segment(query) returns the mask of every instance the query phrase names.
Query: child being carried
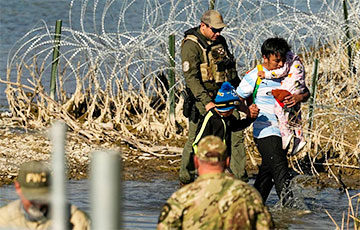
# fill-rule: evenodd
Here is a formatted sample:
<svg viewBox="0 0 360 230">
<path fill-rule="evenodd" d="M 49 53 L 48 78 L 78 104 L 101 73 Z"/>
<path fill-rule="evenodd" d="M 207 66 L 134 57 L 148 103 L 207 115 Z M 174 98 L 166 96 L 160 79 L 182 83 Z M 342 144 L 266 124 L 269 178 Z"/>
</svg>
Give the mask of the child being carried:
<svg viewBox="0 0 360 230">
<path fill-rule="evenodd" d="M 260 71 L 258 72 L 258 76 L 263 79 L 263 78 L 267 79 L 282 78 L 281 85 L 279 89 L 272 90 L 272 94 L 274 95 L 276 101 L 274 110 L 279 122 L 279 127 L 282 138 L 283 149 L 287 148 L 295 133 L 294 146 L 291 155 L 294 155 L 302 149 L 306 144 L 301 125 L 301 118 L 300 103 L 290 108 L 284 105 L 283 101 L 286 96 L 293 94 L 303 94 L 306 88 L 305 79 L 305 71 L 299 57 L 289 50 L 286 54 L 286 60 L 283 67 L 268 72 Z"/>
</svg>

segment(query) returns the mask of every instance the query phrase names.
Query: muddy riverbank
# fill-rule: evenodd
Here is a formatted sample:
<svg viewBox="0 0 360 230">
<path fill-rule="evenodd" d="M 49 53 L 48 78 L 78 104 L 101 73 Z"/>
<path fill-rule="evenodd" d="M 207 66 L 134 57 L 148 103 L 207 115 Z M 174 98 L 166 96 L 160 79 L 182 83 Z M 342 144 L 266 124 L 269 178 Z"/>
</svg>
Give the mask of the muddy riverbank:
<svg viewBox="0 0 360 230">
<path fill-rule="evenodd" d="M 83 139 L 76 134 L 69 132 L 67 134 L 66 152 L 68 165 L 69 179 L 80 179 L 87 178 L 91 160 L 91 156 L 94 151 L 104 149 L 111 149 L 122 153 L 123 161 L 123 178 L 126 180 L 142 180 L 146 181 L 160 178 L 170 180 L 177 180 L 177 177 L 180 164 L 180 154 L 168 153 L 165 152 L 162 156 L 157 156 L 137 150 L 125 142 L 123 143 L 91 143 L 85 139 Z M 18 171 L 19 165 L 30 160 L 50 160 L 51 144 L 47 130 L 28 130 L 18 127 L 10 118 L 2 117 L 0 120 L 0 184 L 9 184 L 16 178 Z M 360 171 L 356 169 L 336 168 L 332 169 L 338 179 L 332 176 L 325 170 L 317 176 L 309 177 L 302 184 L 320 189 L 327 187 L 337 188 L 342 189 L 344 186 L 350 189 L 360 189 Z M 247 170 L 250 177 L 255 177 L 258 169 L 248 159 Z M 184 144 L 179 142 L 177 145 L 181 146 Z M 185 138 L 181 141 L 185 142 Z"/>
<path fill-rule="evenodd" d="M 66 143 L 67 165 L 69 179 L 80 179 L 87 178 L 90 166 L 92 153 L 102 149 L 113 150 L 122 154 L 123 162 L 123 178 L 126 180 L 149 180 L 159 178 L 165 178 L 171 180 L 176 180 L 178 168 L 180 163 L 180 156 L 176 155 L 163 158 L 139 151 L 128 144 L 124 143 L 92 143 L 76 134 L 67 131 Z M 19 166 L 23 163 L 30 160 L 42 160 L 51 161 L 51 142 L 49 138 L 48 130 L 39 130 L 25 129 L 16 125 L 10 118 L 2 117 L 0 119 L 0 184 L 9 184 L 17 177 Z"/>
</svg>

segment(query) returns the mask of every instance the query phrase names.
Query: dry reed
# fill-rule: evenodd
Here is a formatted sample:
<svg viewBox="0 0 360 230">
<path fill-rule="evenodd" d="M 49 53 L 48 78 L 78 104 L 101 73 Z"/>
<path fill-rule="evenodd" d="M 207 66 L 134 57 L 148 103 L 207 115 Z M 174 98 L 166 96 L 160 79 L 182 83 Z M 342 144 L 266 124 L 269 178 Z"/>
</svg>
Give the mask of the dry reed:
<svg viewBox="0 0 360 230">
<path fill-rule="evenodd" d="M 354 195 L 350 197 L 349 194 L 348 190 L 346 188 L 347 199 L 348 197 L 348 204 L 349 206 L 347 212 L 346 220 L 345 219 L 345 213 L 343 213 L 343 215 L 341 223 L 341 227 L 339 227 L 339 226 L 329 212 L 326 209 L 325 211 L 336 227 L 336 229 L 342 230 L 346 229 L 347 230 L 353 229 L 352 228 L 350 225 L 351 222 L 353 224 L 353 228 L 354 230 L 359 230 L 360 228 L 360 214 L 359 210 L 360 200 L 360 193 Z M 355 211 L 354 209 L 352 201 L 352 200 L 356 198 L 357 198 Z M 346 222 L 346 226 L 345 227 L 345 222 Z"/>
<path fill-rule="evenodd" d="M 183 100 L 179 93 L 184 87 L 178 49 L 176 55 L 176 77 L 174 86 L 176 106 L 175 120 L 169 119 L 169 87 L 167 79 L 168 63 L 167 38 L 172 33 L 177 35 L 176 46 L 180 46 L 183 31 L 198 24 L 200 14 L 203 10 L 201 1 L 178 1 L 170 0 L 163 4 L 154 0 L 144 2 L 143 25 L 140 31 L 128 31 L 125 15 L 133 4 L 123 5 L 119 11 L 114 5 L 115 12 L 119 12 L 116 33 L 105 31 L 105 21 L 101 20 L 94 28 L 101 28 L 101 33 L 87 32 L 84 22 L 89 11 L 96 15 L 95 5 L 93 12 L 87 9 L 88 5 L 81 5 L 80 28 L 76 29 L 71 24 L 75 19 L 77 1 L 71 1 L 69 17 L 71 27 L 63 28 L 60 52 L 56 100 L 50 99 L 47 87 L 54 35 L 46 24 L 32 30 L 21 39 L 9 57 L 7 78 L 0 81 L 7 84 L 6 94 L 13 118 L 26 128 L 46 128 L 54 119 L 64 120 L 72 131 L 94 142 L 125 142 L 143 151 L 161 157 L 181 152 L 181 144 L 187 133 L 187 121 L 181 112 Z M 351 41 L 345 41 L 345 30 L 333 30 L 337 26 L 342 29 L 345 25 L 342 17 L 340 1 L 323 1 L 320 12 L 312 12 L 310 1 L 306 9 L 298 9 L 296 5 L 275 4 L 270 1 L 264 1 L 259 5 L 250 1 L 235 2 L 230 0 L 217 4 L 229 26 L 223 33 L 229 40 L 238 64 L 239 76 L 252 67 L 259 58 L 259 44 L 268 37 L 278 35 L 288 38 L 295 51 L 301 55 L 306 68 L 308 85 L 311 85 L 311 71 L 314 58 L 320 58 L 317 92 L 312 129 L 307 128 L 309 119 L 304 116 L 303 124 L 307 137 L 308 144 L 301 153 L 292 158 L 292 165 L 298 172 L 303 173 L 302 165 L 298 162 L 305 157 L 310 158 L 311 172 L 317 176 L 317 163 L 327 167 L 329 174 L 342 184 L 337 171 L 348 168 L 355 169 L 359 175 L 360 125 L 360 51 L 359 47 L 360 35 L 360 3 L 356 1 L 349 4 L 349 26 L 352 36 Z M 246 130 L 247 151 L 252 164 L 257 165 L 259 161 L 257 151 L 252 142 L 251 131 Z M 103 8 L 101 18 L 105 19 L 112 5 Z M 302 109 L 304 115 L 308 114 L 308 104 L 304 103 Z M 352 47 L 352 58 L 347 55 L 348 47 Z M 248 10 L 247 4 L 252 5 L 256 11 Z M 351 60 L 353 69 L 349 69 L 349 60 Z M 270 17 L 268 12 L 278 12 Z M 254 14 L 253 18 L 244 16 Z M 168 14 L 163 13 L 165 7 Z"/>
</svg>

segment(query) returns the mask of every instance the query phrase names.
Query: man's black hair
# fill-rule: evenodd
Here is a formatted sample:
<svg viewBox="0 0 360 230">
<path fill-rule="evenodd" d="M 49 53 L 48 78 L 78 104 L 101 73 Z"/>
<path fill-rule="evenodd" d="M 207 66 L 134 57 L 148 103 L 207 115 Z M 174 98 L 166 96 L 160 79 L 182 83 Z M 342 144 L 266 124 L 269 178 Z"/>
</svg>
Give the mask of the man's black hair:
<svg viewBox="0 0 360 230">
<path fill-rule="evenodd" d="M 269 38 L 263 42 L 265 43 L 262 44 L 261 51 L 263 57 L 265 55 L 268 59 L 270 56 L 270 54 L 275 54 L 279 53 L 281 57 L 285 57 L 287 52 L 290 51 L 291 47 L 284 38 L 275 37 L 273 38 Z"/>
</svg>

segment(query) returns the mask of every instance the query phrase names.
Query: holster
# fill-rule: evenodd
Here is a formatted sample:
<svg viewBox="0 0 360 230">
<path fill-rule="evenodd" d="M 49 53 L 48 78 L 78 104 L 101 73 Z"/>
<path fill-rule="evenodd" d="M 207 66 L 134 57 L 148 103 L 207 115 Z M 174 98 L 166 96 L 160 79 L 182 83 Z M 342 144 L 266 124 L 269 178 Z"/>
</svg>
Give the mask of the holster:
<svg viewBox="0 0 360 230">
<path fill-rule="evenodd" d="M 198 119 L 200 114 L 196 106 L 195 105 L 195 98 L 189 88 L 187 88 L 181 92 L 184 98 L 183 111 L 183 115 L 187 118 L 196 123 Z"/>
</svg>

